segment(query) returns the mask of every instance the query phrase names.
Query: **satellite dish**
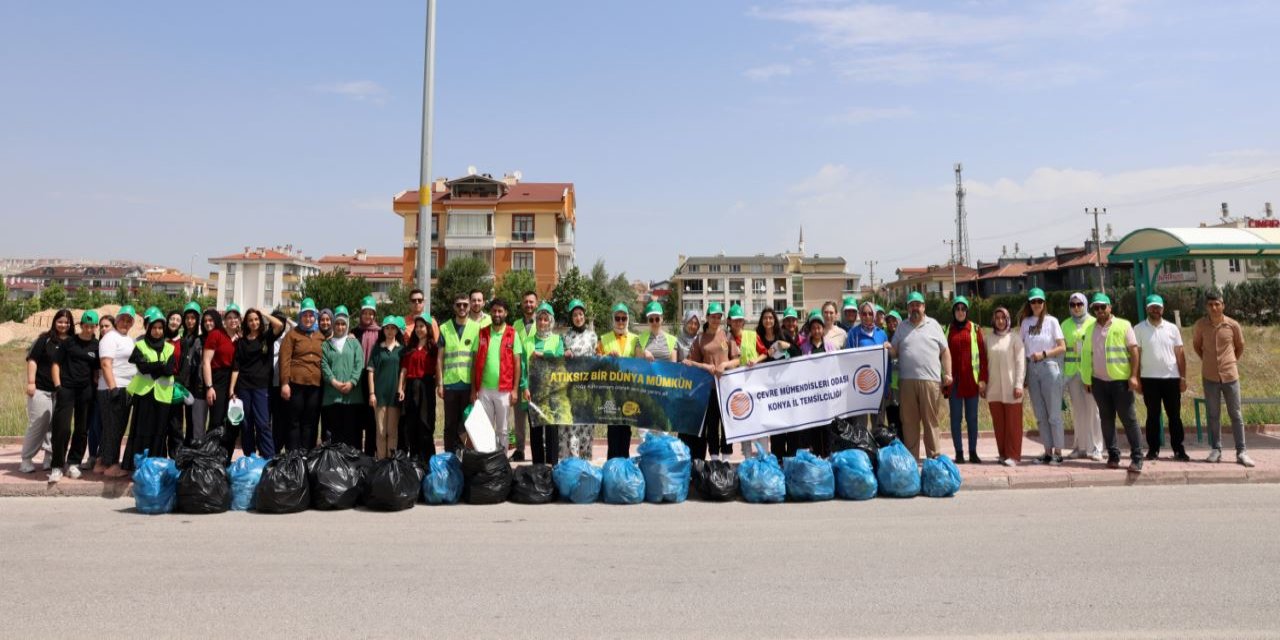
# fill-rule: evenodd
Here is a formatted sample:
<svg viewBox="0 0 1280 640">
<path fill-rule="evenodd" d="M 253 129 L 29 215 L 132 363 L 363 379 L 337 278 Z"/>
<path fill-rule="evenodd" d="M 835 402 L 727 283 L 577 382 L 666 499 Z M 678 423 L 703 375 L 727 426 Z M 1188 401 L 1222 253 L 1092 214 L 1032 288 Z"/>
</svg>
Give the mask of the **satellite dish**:
<svg viewBox="0 0 1280 640">
<path fill-rule="evenodd" d="M 513 177 L 517 180 L 521 180 L 523 176 L 522 171 L 518 170 L 513 171 Z"/>
<path fill-rule="evenodd" d="M 467 173 L 470 177 L 471 176 L 475 175 L 477 172 L 477 168 L 473 165 L 469 165 L 467 168 Z"/>
</svg>

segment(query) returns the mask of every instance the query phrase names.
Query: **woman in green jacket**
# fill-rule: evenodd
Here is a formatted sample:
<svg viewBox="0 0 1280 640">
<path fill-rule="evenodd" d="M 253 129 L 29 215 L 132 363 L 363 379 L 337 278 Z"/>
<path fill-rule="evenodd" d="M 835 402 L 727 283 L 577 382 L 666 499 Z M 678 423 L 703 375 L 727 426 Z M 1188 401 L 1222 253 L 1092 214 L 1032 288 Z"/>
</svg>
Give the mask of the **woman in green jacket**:
<svg viewBox="0 0 1280 640">
<path fill-rule="evenodd" d="M 535 311 L 536 332 L 530 342 L 531 350 L 529 355 L 530 361 L 543 358 L 564 359 L 564 345 L 560 336 L 554 332 L 554 322 L 553 309 L 549 304 L 544 302 Z M 532 451 L 532 463 L 554 465 L 558 462 L 559 436 L 557 425 L 545 424 L 544 418 L 535 411 L 531 413 L 530 439 Z M 528 388 L 523 391 L 526 403 L 530 400 Z"/>
<path fill-rule="evenodd" d="M 333 336 L 326 340 L 322 348 L 322 386 L 323 390 L 321 414 L 325 429 L 332 441 L 346 443 L 357 449 L 361 448 L 362 426 L 359 419 L 364 407 L 359 392 L 359 382 L 364 369 L 364 355 L 362 345 L 348 333 L 349 315 L 344 305 L 335 309 L 333 321 Z"/>
</svg>

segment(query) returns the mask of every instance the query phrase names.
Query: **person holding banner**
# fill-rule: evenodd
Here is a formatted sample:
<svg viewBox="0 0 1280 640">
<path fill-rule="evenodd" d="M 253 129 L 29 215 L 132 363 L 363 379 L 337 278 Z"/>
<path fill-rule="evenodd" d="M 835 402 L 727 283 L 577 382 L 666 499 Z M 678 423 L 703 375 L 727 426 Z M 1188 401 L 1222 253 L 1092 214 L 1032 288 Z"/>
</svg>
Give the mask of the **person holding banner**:
<svg viewBox="0 0 1280 640">
<path fill-rule="evenodd" d="M 535 315 L 535 333 L 526 345 L 529 350 L 526 361 L 544 358 L 563 358 L 565 353 L 562 338 L 554 332 L 554 312 L 550 304 L 543 302 L 537 308 Z M 530 411 L 529 439 L 531 446 L 533 463 L 555 465 L 559 457 L 559 435 L 557 426 L 546 424 L 535 412 Z M 523 391 L 525 403 L 531 401 L 527 384 Z"/>
<path fill-rule="evenodd" d="M 577 358 L 595 356 L 598 350 L 598 337 L 587 322 L 587 309 L 582 300 L 572 299 L 569 306 L 570 327 L 561 337 L 563 344 L 565 358 Z M 594 425 L 587 425 L 570 425 L 559 429 L 559 450 L 564 452 L 566 456 L 575 456 L 591 461 L 593 454 Z"/>
<path fill-rule="evenodd" d="M 943 392 L 949 400 L 951 431 L 956 453 L 955 463 L 964 463 L 961 430 L 962 417 L 968 426 L 969 464 L 981 464 L 976 451 L 978 435 L 978 406 L 980 397 L 985 391 L 988 380 L 988 366 L 985 340 L 979 327 L 968 319 L 968 300 L 963 296 L 956 296 L 952 307 L 953 319 L 946 332 L 951 360 L 952 371 L 956 373 L 955 382 Z"/>
<path fill-rule="evenodd" d="M 677 354 L 676 362 L 684 362 L 687 358 L 694 342 L 701 328 L 701 319 L 697 310 L 691 309 L 685 313 L 681 332 L 676 336 Z"/>
<path fill-rule="evenodd" d="M 638 336 L 630 331 L 629 309 L 625 303 L 618 302 L 613 308 L 613 331 L 604 335 L 600 340 L 598 347 L 598 355 L 617 357 L 637 357 L 639 349 Z M 609 459 L 630 457 L 631 429 L 625 425 L 607 425 L 607 440 L 608 444 L 607 455 Z"/>
<path fill-rule="evenodd" d="M 739 353 L 739 366 L 748 367 L 752 366 L 767 355 L 767 350 L 759 341 L 759 332 L 745 329 L 745 315 L 741 306 L 736 304 L 729 308 L 729 319 L 730 337 L 738 347 Z M 757 442 L 763 447 L 768 447 L 768 442 L 764 437 L 754 441 L 745 441 L 741 443 L 741 449 L 744 457 L 749 457 L 753 451 L 753 443 Z"/>
<path fill-rule="evenodd" d="M 888 342 L 888 336 L 876 323 L 876 305 L 868 301 L 863 301 L 859 307 L 858 312 L 860 323 L 849 328 L 844 349 L 882 345 Z M 885 385 L 884 399 L 881 404 L 881 411 L 877 414 L 869 414 L 852 418 L 854 422 L 865 421 L 868 430 L 875 428 L 875 421 L 887 419 L 884 408 L 890 396 L 890 385 Z M 890 364 L 886 375 L 892 376 L 892 364 Z"/>
<path fill-rule="evenodd" d="M 1065 336 L 1057 319 L 1048 313 L 1044 292 L 1038 288 L 1032 288 L 1020 314 L 1020 333 L 1029 362 L 1026 382 L 1045 452 L 1039 459 L 1042 464 L 1060 465 L 1062 461 L 1062 449 L 1065 445 L 1062 406 L 1063 383 L 1062 374 L 1062 357 L 1066 350 Z"/>
<path fill-rule="evenodd" d="M 769 362 L 781 360 L 800 355 L 800 348 L 793 332 L 787 333 L 779 323 L 776 312 L 771 308 L 764 308 L 757 323 L 756 333 L 759 349 L 765 354 L 758 362 Z M 794 455 L 794 439 L 785 433 L 769 436 L 769 450 L 780 458 Z M 789 315 L 793 330 L 795 323 L 795 309 L 788 307 L 784 313 Z M 750 454 L 744 450 L 744 455 Z"/>
<path fill-rule="evenodd" d="M 842 321 L 836 324 L 847 333 L 859 324 L 860 317 L 859 306 L 853 296 L 845 296 L 842 301 Z"/>
<path fill-rule="evenodd" d="M 899 326 L 888 346 L 891 355 L 898 358 L 903 443 L 918 459 L 920 442 L 923 435 L 926 456 L 936 458 L 939 453 L 937 438 L 942 390 L 953 385 L 951 362 L 947 339 L 938 323 L 925 314 L 925 299 L 920 292 L 911 292 L 908 297 L 908 319 Z"/>
<path fill-rule="evenodd" d="M 999 307 L 993 313 L 993 332 L 986 335 L 985 342 L 988 366 L 988 383 L 982 395 L 987 399 L 994 426 L 999 463 L 1008 466 L 1016 466 L 1021 460 L 1021 451 L 1023 436 L 1023 387 L 1025 383 L 1026 364 L 1024 347 L 1020 337 L 1012 331 L 1011 316 L 1007 308 Z"/>
<path fill-rule="evenodd" d="M 788 352 L 794 349 L 798 349 L 800 342 L 798 312 L 794 307 L 788 307 L 784 310 L 781 322 L 781 329 L 782 339 L 789 344 Z"/>
<path fill-rule="evenodd" d="M 509 311 L 506 302 L 496 297 L 489 304 L 490 327 L 481 329 L 474 354 L 472 381 L 472 402 L 484 410 L 494 428 L 495 436 L 499 447 L 505 447 L 509 441 L 508 434 L 508 410 L 520 400 L 519 387 L 522 374 L 523 350 L 524 343 L 518 338 L 514 329 L 505 322 Z"/>
<path fill-rule="evenodd" d="M 897 435 L 901 436 L 901 419 L 898 363 L 896 358 L 890 358 L 889 365 L 889 370 L 890 383 L 888 395 L 888 402 L 885 410 L 886 416 L 890 429 Z M 883 324 L 887 338 L 891 341 L 902 319 L 898 311 L 890 310 L 885 316 Z"/>
<path fill-rule="evenodd" d="M 798 355 L 810 355 L 834 351 L 840 349 L 831 344 L 826 337 L 827 330 L 826 319 L 828 312 L 824 305 L 824 310 L 811 313 L 804 327 L 805 338 L 800 345 Z M 830 454 L 829 433 L 825 426 L 821 426 L 788 433 L 791 438 L 785 445 L 787 452 L 792 455 L 800 449 L 808 449 L 816 455 L 825 457 Z"/>
<path fill-rule="evenodd" d="M 707 320 L 702 332 L 694 342 L 689 357 L 685 362 L 689 366 L 702 369 L 717 377 L 725 371 L 737 367 L 741 357 L 737 344 L 726 336 L 722 329 L 724 314 L 723 305 L 713 301 L 708 307 Z M 720 460 L 732 453 L 732 448 L 726 442 L 721 421 L 718 390 L 713 385 L 703 422 L 702 433 L 698 437 L 680 433 L 679 438 L 689 446 L 693 458 L 706 459 L 709 453 L 712 460 Z"/>
</svg>

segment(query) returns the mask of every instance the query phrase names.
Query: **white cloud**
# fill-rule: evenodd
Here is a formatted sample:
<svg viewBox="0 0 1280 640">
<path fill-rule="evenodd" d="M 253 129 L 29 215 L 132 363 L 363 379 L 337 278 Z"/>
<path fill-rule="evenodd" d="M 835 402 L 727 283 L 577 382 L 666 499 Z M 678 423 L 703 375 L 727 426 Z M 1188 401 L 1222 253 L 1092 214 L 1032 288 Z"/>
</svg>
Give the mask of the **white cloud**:
<svg viewBox="0 0 1280 640">
<path fill-rule="evenodd" d="M 766 81 L 778 77 L 790 76 L 793 72 L 792 66 L 787 64 L 776 63 L 749 69 L 743 72 L 743 76 L 754 81 Z"/>
<path fill-rule="evenodd" d="M 839 124 L 862 124 L 876 121 L 909 118 L 915 115 L 915 109 L 904 106 L 896 107 L 855 107 L 828 118 L 829 122 Z"/>
<path fill-rule="evenodd" d="M 383 86 L 376 82 L 367 80 L 354 81 L 315 85 L 312 90 L 324 93 L 340 95 L 356 101 L 367 102 L 375 104 L 384 104 L 389 93 Z"/>
</svg>

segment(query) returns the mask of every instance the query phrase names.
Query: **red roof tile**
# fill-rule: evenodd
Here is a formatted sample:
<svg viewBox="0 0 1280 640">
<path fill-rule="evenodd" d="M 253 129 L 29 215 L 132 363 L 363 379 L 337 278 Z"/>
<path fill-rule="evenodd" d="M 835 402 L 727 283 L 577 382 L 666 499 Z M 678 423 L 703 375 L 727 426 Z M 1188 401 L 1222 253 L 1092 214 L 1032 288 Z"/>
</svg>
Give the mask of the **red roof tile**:
<svg viewBox="0 0 1280 640">
<path fill-rule="evenodd" d="M 1051 259 L 1029 266 L 1023 274 L 1037 273 L 1056 270 L 1060 267 L 1056 258 L 1055 259 Z"/>
<path fill-rule="evenodd" d="M 1096 265 L 1096 252 L 1088 252 L 1069 261 L 1060 265 L 1060 268 L 1070 268 L 1074 267 Z M 1103 247 L 1102 252 L 1102 262 L 1109 265 L 1109 260 L 1110 248 Z"/>
<path fill-rule="evenodd" d="M 328 255 L 319 259 L 317 263 L 325 265 L 336 264 L 361 265 L 388 265 L 403 266 L 403 256 L 382 256 L 368 255 L 363 260 L 351 255 Z"/>
<path fill-rule="evenodd" d="M 292 261 L 303 261 L 304 259 L 300 257 L 269 249 L 264 251 L 252 250 L 246 253 L 239 253 L 210 259 L 214 261 L 251 261 L 255 260 L 283 262 Z"/>
<path fill-rule="evenodd" d="M 978 276 L 978 279 L 991 279 L 1000 278 L 1019 277 L 1025 274 L 1028 269 L 1028 265 L 1024 263 L 1009 263 L 997 269 L 982 275 Z"/>
<path fill-rule="evenodd" d="M 499 202 L 559 202 L 563 200 L 565 191 L 574 191 L 574 183 L 531 183 L 518 183 L 510 187 L 505 195 L 500 198 L 478 198 L 474 197 L 452 198 L 449 190 L 433 193 L 432 203 L 445 202 L 460 204 L 491 204 Z M 418 190 L 406 190 L 395 196 L 394 200 L 395 204 L 419 204 Z"/>
</svg>

